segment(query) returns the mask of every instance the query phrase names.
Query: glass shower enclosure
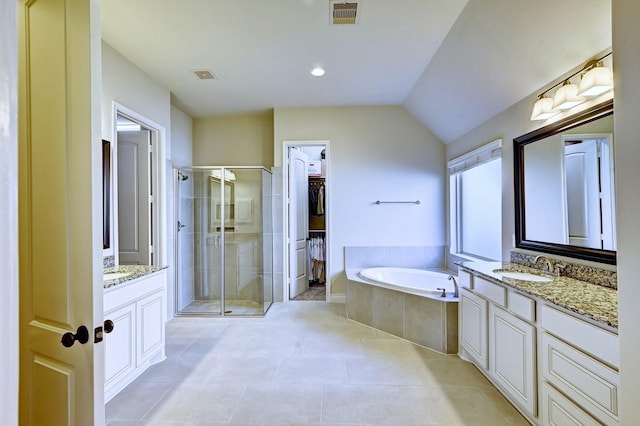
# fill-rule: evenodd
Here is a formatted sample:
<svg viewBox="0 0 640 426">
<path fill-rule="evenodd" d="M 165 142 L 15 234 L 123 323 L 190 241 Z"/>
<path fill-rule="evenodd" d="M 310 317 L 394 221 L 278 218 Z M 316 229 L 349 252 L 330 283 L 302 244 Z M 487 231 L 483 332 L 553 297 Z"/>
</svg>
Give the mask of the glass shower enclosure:
<svg viewBox="0 0 640 426">
<path fill-rule="evenodd" d="M 267 312 L 273 300 L 273 262 L 272 173 L 263 167 L 193 167 L 174 170 L 177 221 L 176 244 L 175 315 L 233 316 L 262 316 Z"/>
</svg>

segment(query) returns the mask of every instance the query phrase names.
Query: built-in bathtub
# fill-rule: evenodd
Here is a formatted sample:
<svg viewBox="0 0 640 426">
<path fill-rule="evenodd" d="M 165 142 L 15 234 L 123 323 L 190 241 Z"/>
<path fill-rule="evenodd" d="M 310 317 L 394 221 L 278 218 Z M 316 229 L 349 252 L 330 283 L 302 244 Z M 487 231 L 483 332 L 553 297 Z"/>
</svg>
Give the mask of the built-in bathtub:
<svg viewBox="0 0 640 426">
<path fill-rule="evenodd" d="M 449 354 L 458 353 L 458 298 L 454 296 L 454 288 L 453 281 L 448 279 L 451 274 L 446 270 L 382 267 L 347 270 L 347 282 L 346 301 L 348 318 L 415 343 L 440 352 Z M 445 297 L 441 297 L 442 293 L 438 288 L 445 289 Z"/>
</svg>

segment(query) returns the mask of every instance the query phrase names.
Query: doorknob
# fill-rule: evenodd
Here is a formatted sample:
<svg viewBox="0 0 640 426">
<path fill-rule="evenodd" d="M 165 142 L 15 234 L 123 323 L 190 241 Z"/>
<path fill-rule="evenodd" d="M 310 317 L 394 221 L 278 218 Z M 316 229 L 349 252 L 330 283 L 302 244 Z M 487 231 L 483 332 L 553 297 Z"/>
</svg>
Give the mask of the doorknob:
<svg viewBox="0 0 640 426">
<path fill-rule="evenodd" d="M 75 341 L 77 341 L 82 344 L 88 343 L 89 337 L 89 332 L 86 326 L 82 325 L 83 326 L 78 327 L 77 332 L 74 334 L 70 332 L 65 333 L 62 337 L 61 342 L 66 348 L 70 347 L 74 345 Z"/>
</svg>

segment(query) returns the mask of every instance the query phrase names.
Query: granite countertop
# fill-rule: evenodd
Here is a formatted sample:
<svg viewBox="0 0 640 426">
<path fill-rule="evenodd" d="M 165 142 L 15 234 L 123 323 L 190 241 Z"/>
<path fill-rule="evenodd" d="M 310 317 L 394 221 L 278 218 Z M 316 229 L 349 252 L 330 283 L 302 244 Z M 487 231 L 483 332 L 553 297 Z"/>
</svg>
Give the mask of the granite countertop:
<svg viewBox="0 0 640 426">
<path fill-rule="evenodd" d="M 455 264 L 490 279 L 499 281 L 507 286 L 529 294 L 564 308 L 609 327 L 618 328 L 618 290 L 563 276 L 543 275 L 552 278 L 552 282 L 533 282 L 504 277 L 492 271 L 498 269 L 508 269 L 514 271 L 531 273 L 542 276 L 540 270 L 518 264 L 506 262 L 459 262 Z"/>
<path fill-rule="evenodd" d="M 113 287 L 119 284 L 133 280 L 168 268 L 168 266 L 142 265 L 121 265 L 116 267 L 112 267 L 104 269 L 103 274 L 109 274 L 114 273 L 127 274 L 117 278 L 103 280 L 105 289 Z"/>
</svg>

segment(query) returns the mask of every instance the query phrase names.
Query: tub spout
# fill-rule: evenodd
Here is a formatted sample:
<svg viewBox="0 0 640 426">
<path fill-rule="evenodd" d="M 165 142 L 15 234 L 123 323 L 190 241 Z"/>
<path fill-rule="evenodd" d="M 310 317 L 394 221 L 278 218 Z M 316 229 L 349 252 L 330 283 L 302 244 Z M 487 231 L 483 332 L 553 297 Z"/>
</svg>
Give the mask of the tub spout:
<svg viewBox="0 0 640 426">
<path fill-rule="evenodd" d="M 458 286 L 457 282 L 454 276 L 450 275 L 449 274 L 448 279 L 453 281 L 454 287 L 454 292 L 453 296 L 457 298 L 459 297 L 459 293 Z"/>
</svg>

